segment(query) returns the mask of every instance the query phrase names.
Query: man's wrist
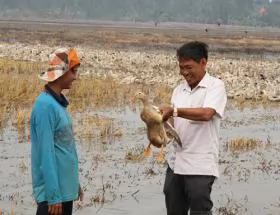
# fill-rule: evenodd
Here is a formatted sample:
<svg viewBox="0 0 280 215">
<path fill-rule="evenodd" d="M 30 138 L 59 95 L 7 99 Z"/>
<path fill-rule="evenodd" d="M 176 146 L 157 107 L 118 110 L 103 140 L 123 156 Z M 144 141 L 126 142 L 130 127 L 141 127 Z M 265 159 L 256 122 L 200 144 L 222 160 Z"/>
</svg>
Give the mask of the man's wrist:
<svg viewBox="0 0 280 215">
<path fill-rule="evenodd" d="M 175 107 L 174 107 L 172 112 L 172 116 L 175 117 L 179 116 L 178 115 L 178 109 Z"/>
</svg>

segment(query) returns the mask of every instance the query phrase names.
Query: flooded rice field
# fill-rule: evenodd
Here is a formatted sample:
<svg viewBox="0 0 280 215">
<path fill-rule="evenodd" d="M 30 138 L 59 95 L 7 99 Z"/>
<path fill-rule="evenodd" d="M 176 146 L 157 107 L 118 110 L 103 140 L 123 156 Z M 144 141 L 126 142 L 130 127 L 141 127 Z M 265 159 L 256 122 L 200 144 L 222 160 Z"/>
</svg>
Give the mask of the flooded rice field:
<svg viewBox="0 0 280 215">
<path fill-rule="evenodd" d="M 81 183 L 85 191 L 85 199 L 82 205 L 76 205 L 74 214 L 81 215 L 91 214 L 110 215 L 130 215 L 155 214 L 162 215 L 166 214 L 164 202 L 163 187 L 166 165 L 156 163 L 154 157 L 150 157 L 144 160 L 139 158 L 147 141 L 144 125 L 139 116 L 139 110 L 128 106 L 123 108 L 106 109 L 96 112 L 92 111 L 72 114 L 79 156 L 80 174 Z M 245 105 L 242 109 L 237 107 L 233 102 L 229 102 L 226 111 L 226 116 L 222 124 L 220 154 L 220 177 L 216 182 L 213 188 L 212 196 L 214 203 L 214 214 L 230 215 L 239 214 L 274 214 L 280 214 L 280 166 L 279 162 L 280 144 L 280 114 L 277 106 Z M 30 147 L 28 135 L 28 123 L 26 128 L 20 131 L 13 126 L 12 122 L 8 121 L 2 130 L 0 136 L 0 207 L 4 214 L 35 214 L 36 206 L 32 198 L 30 166 Z M 82 126 L 93 118 L 99 122 L 95 126 Z M 155 156 L 159 149 L 151 148 Z"/>
<path fill-rule="evenodd" d="M 230 101 L 226 110 L 226 116 L 221 125 L 220 156 L 220 177 L 214 185 L 212 195 L 214 203 L 213 215 L 280 215 L 280 166 L 279 162 L 280 146 L 280 113 L 278 108 L 280 99 L 279 56 L 279 29 L 235 28 L 207 26 L 210 30 L 206 33 L 204 25 L 184 27 L 170 30 L 170 26 L 156 28 L 128 27 L 89 26 L 79 23 L 68 25 L 62 23 L 46 26 L 39 23 L 0 22 L 0 149 L 0 214 L 35 215 L 36 207 L 32 195 L 30 160 L 29 118 L 31 105 L 43 85 L 37 78 L 37 74 L 45 68 L 47 56 L 55 47 L 68 44 L 76 46 L 82 63 L 79 81 L 67 95 L 70 99 L 69 110 L 72 114 L 79 159 L 80 180 L 85 191 L 85 199 L 82 205 L 76 204 L 74 214 L 81 215 L 95 214 L 106 215 L 134 215 L 151 214 L 166 215 L 163 192 L 166 164 L 155 163 L 155 157 L 159 150 L 152 147 L 153 156 L 143 160 L 141 155 L 147 142 L 145 127 L 139 116 L 139 106 L 131 104 L 127 101 L 136 89 L 154 93 L 155 105 L 169 103 L 172 88 L 180 81 L 175 53 L 175 49 L 178 45 L 194 39 L 209 42 L 211 55 L 207 70 L 224 81 Z M 264 105 L 254 105 L 255 101 Z"/>
</svg>

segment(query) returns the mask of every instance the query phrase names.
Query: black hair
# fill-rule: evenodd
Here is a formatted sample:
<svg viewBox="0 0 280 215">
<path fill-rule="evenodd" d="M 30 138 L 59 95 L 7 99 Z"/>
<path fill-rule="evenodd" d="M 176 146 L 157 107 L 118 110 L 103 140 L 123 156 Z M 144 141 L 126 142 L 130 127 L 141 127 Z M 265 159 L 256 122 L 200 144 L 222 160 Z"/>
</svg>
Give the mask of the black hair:
<svg viewBox="0 0 280 215">
<path fill-rule="evenodd" d="M 204 59 L 208 60 L 208 46 L 206 43 L 197 41 L 192 41 L 194 42 L 190 42 L 183 45 L 179 48 L 177 50 L 177 59 L 180 60 L 193 60 L 197 62 L 198 63 L 200 62 L 202 58 L 206 58 Z"/>
</svg>

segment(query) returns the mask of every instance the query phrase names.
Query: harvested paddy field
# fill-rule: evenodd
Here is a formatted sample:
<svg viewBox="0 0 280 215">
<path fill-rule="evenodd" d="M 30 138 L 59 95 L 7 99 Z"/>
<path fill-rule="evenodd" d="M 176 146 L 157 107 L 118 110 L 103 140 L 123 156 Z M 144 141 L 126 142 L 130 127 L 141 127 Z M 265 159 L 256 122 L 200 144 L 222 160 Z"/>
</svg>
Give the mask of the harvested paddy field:
<svg viewBox="0 0 280 215">
<path fill-rule="evenodd" d="M 154 156 L 144 160 L 139 158 L 147 141 L 144 125 L 139 116 L 139 104 L 131 102 L 132 97 L 137 89 L 147 93 L 156 105 L 169 104 L 171 93 L 174 86 L 181 81 L 175 55 L 176 48 L 182 43 L 193 39 L 207 41 L 210 45 L 210 57 L 208 67 L 209 73 L 220 78 L 225 82 L 229 100 L 226 110 L 226 116 L 222 123 L 220 146 L 220 177 L 214 185 L 212 195 L 215 207 L 214 214 L 228 215 L 251 214 L 280 214 L 279 174 L 280 126 L 279 104 L 280 98 L 279 56 L 280 46 L 277 36 L 280 30 L 271 28 L 263 29 L 259 28 L 218 26 L 212 25 L 189 25 L 162 23 L 156 29 L 151 23 L 141 24 L 97 22 L 83 23 L 34 22 L 0 21 L 0 28 L 0 153 L 0 208 L 4 214 L 35 214 L 36 207 L 32 198 L 30 163 L 29 117 L 34 100 L 43 87 L 43 83 L 36 76 L 46 68 L 47 55 L 57 47 L 67 45 L 75 46 L 82 62 L 79 78 L 74 84 L 72 90 L 66 93 L 70 103 L 69 110 L 73 118 L 74 130 L 78 149 L 81 180 L 85 193 L 85 201 L 81 207 L 75 206 L 75 214 L 83 215 L 87 214 L 116 215 L 165 214 L 164 197 L 162 192 L 165 174 L 166 164 L 156 164 Z M 157 150 L 153 149 L 156 156 Z"/>
</svg>

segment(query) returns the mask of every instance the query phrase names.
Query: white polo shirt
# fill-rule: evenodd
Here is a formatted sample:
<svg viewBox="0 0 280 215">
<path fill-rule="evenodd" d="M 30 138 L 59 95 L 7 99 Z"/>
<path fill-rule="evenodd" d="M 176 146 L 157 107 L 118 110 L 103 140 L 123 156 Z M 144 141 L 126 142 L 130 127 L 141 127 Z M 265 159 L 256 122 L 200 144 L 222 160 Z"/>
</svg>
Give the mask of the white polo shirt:
<svg viewBox="0 0 280 215">
<path fill-rule="evenodd" d="M 169 144 L 167 151 L 169 151 L 166 157 L 169 165 L 174 171 L 176 174 L 189 175 L 212 175 L 218 177 L 219 175 L 218 166 L 219 144 L 219 137 L 220 121 L 223 116 L 227 100 L 227 98 L 224 83 L 219 79 L 213 77 L 206 73 L 196 88 L 192 90 L 186 82 L 176 87 L 173 92 L 171 102 L 174 107 L 181 108 L 198 108 L 207 107 L 215 109 L 216 113 L 210 121 L 194 121 L 178 117 L 174 117 L 174 126 L 180 137 L 183 145 L 181 147 L 174 143 Z"/>
</svg>

